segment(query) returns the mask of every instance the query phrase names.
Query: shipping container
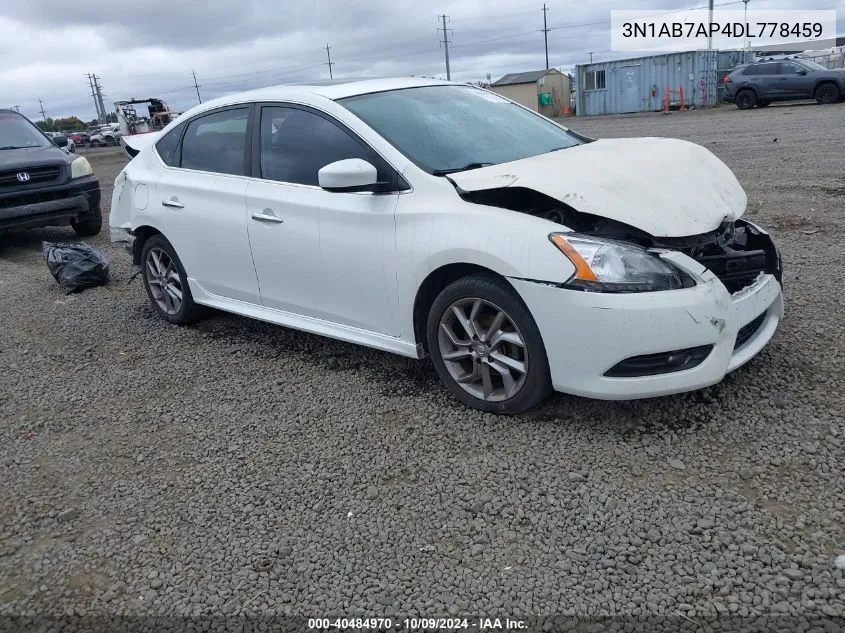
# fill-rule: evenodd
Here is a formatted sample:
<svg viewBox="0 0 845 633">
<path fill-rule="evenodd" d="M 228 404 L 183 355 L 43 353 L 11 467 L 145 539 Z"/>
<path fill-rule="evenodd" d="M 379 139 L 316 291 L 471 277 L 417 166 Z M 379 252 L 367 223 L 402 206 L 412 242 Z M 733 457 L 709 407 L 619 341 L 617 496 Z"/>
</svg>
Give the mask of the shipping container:
<svg viewBox="0 0 845 633">
<path fill-rule="evenodd" d="M 720 101 L 723 89 L 723 78 L 737 65 L 744 62 L 751 54 L 744 51 L 711 51 L 703 50 L 659 55 L 578 65 L 576 69 L 576 115 L 593 115 L 656 111 L 664 109 L 666 88 L 670 90 L 669 99 L 671 109 L 681 105 L 680 89 L 683 88 L 685 107 L 709 107 Z"/>
</svg>

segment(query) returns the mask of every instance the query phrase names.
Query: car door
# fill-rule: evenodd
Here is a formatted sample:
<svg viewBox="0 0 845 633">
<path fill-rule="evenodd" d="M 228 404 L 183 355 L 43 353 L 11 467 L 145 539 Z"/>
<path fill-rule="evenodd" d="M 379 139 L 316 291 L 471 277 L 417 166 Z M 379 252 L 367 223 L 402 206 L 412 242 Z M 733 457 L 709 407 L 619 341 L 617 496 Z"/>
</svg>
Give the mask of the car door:
<svg viewBox="0 0 845 633">
<path fill-rule="evenodd" d="M 384 334 L 398 335 L 398 300 L 395 269 L 395 229 L 394 214 L 399 193 L 331 192 L 321 189 L 318 184 L 318 169 L 338 160 L 356 158 L 367 160 L 377 167 L 380 181 L 398 182 L 399 177 L 376 152 L 339 122 L 326 114 L 302 105 L 262 105 L 256 115 L 253 142 L 253 178 L 247 188 L 248 231 L 263 302 L 265 306 Z"/>
<path fill-rule="evenodd" d="M 774 63 L 759 63 L 749 67 L 744 74 L 748 80 L 750 86 L 754 88 L 759 100 L 772 100 L 778 98 L 777 83 L 777 76 L 778 64 Z"/>
<path fill-rule="evenodd" d="M 814 78 L 809 73 L 806 67 L 794 62 L 781 62 L 778 75 L 778 91 L 783 98 L 808 98 L 812 97 Z"/>
<path fill-rule="evenodd" d="M 206 292 L 223 297 L 259 304 L 260 296 L 247 233 L 246 204 L 249 106 L 226 108 L 203 114 L 176 128 L 157 143 L 157 151 L 167 166 L 163 169 L 152 204 L 158 207 L 164 233 L 177 252 L 189 278 L 195 280 Z M 173 133 L 181 134 L 180 141 L 173 143 Z"/>
</svg>

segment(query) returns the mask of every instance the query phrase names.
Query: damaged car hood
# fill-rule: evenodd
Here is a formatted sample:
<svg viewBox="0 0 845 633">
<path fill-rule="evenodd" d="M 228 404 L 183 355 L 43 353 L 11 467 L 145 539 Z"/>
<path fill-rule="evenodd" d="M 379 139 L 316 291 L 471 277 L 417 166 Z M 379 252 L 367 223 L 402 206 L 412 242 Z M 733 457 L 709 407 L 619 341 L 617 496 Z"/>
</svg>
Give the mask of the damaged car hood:
<svg viewBox="0 0 845 633">
<path fill-rule="evenodd" d="M 451 174 L 449 178 L 463 191 L 470 192 L 509 187 L 520 187 L 534 190 L 562 202 L 578 211 L 604 217 L 633 226 L 654 236 L 675 237 L 696 235 L 715 230 L 723 222 L 738 219 L 746 209 L 746 195 L 736 177 L 724 163 L 704 147 L 683 140 L 663 138 L 631 138 L 627 139 L 605 139 L 516 161 Z"/>
</svg>

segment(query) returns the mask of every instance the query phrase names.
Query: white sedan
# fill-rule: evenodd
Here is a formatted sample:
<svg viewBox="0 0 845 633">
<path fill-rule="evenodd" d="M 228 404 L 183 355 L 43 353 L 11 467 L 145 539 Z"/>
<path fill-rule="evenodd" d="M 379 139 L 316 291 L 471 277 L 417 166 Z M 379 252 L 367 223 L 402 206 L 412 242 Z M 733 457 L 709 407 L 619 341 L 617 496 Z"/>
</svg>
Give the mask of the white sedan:
<svg viewBox="0 0 845 633">
<path fill-rule="evenodd" d="M 190 109 L 159 133 L 127 137 L 127 149 L 134 157 L 116 179 L 110 218 L 112 240 L 129 242 L 154 310 L 169 323 L 184 324 L 199 318 L 207 306 L 415 358 L 430 357 L 447 388 L 464 403 L 487 412 L 516 413 L 540 403 L 552 390 L 603 399 L 629 399 L 676 393 L 712 385 L 757 354 L 770 340 L 783 314 L 780 255 L 765 230 L 742 218 L 747 195 L 729 168 L 705 148 L 680 140 L 658 138 L 588 139 L 496 94 L 470 86 L 422 79 L 393 79 L 275 87 L 224 97 Z"/>
</svg>

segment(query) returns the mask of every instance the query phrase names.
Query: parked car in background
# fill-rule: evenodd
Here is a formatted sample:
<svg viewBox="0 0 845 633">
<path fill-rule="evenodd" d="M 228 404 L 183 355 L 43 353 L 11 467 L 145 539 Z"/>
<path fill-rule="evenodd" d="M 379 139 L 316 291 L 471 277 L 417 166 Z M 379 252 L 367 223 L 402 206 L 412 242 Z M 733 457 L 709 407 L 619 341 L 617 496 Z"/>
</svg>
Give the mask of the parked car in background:
<svg viewBox="0 0 845 633">
<path fill-rule="evenodd" d="M 772 337 L 783 314 L 780 255 L 766 231 L 743 218 L 747 196 L 729 168 L 705 147 L 670 138 L 589 139 L 499 95 L 470 86 L 422 79 L 382 79 L 309 86 L 281 86 L 220 98 L 194 107 L 160 132 L 122 138 L 133 158 L 115 179 L 110 218 L 112 240 L 129 242 L 153 308 L 166 321 L 182 325 L 200 317 L 207 306 L 415 358 L 429 356 L 447 388 L 464 403 L 488 412 L 516 413 L 536 405 L 554 390 L 603 399 L 629 399 L 676 393 L 712 385 L 759 353 Z"/>
<path fill-rule="evenodd" d="M 109 146 L 118 146 L 121 135 L 118 124 L 107 124 L 96 129 L 90 134 L 88 143 L 90 147 Z"/>
<path fill-rule="evenodd" d="M 764 107 L 775 101 L 814 99 L 820 104 L 838 103 L 845 94 L 845 70 L 841 69 L 830 70 L 810 60 L 802 59 L 783 59 L 781 60 L 766 60 L 738 66 L 725 79 L 725 100 L 736 104 L 739 109 L 749 109 L 755 106 Z"/>
<path fill-rule="evenodd" d="M 70 225 L 79 236 L 90 236 L 99 233 L 102 223 L 99 182 L 86 158 L 64 152 L 58 147 L 69 140 L 61 134 L 52 140 L 24 116 L 11 110 L 0 110 L 0 232 L 33 227 Z"/>
<path fill-rule="evenodd" d="M 88 135 L 83 132 L 73 132 L 69 134 L 69 138 L 74 142 L 76 146 L 84 147 L 88 140 Z"/>
</svg>

